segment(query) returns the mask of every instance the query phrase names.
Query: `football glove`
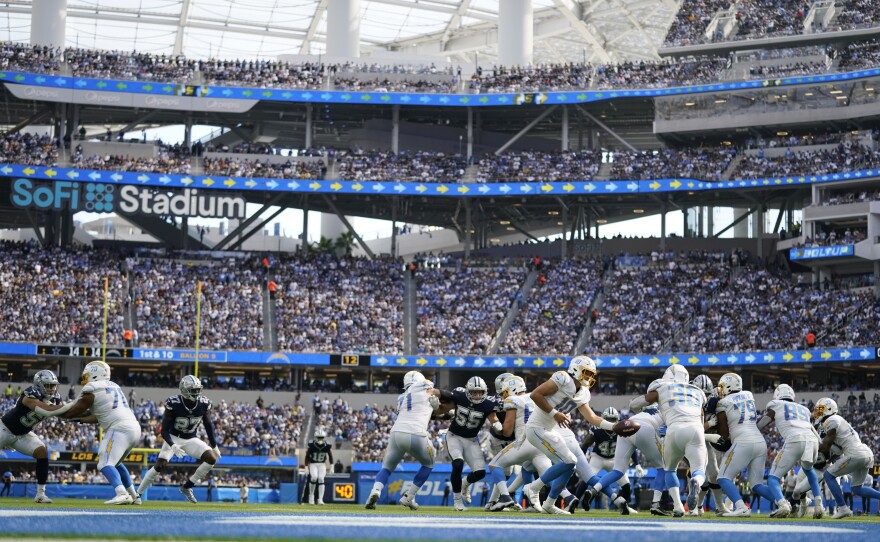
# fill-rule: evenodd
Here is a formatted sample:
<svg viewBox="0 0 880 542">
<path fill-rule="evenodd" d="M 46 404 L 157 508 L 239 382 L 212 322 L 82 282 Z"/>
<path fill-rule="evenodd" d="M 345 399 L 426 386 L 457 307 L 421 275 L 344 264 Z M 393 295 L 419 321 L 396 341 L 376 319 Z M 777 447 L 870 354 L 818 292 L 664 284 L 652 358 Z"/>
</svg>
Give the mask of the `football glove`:
<svg viewBox="0 0 880 542">
<path fill-rule="evenodd" d="M 428 398 L 428 402 L 432 409 L 432 410 L 436 410 L 438 409 L 440 405 L 440 401 L 439 397 L 433 395 L 429 395 Z"/>
<path fill-rule="evenodd" d="M 216 456 L 218 461 L 223 456 L 221 455 L 219 447 L 216 446 L 212 448 L 212 450 Z"/>
<path fill-rule="evenodd" d="M 647 472 L 640 464 L 636 464 L 634 468 L 635 472 L 637 478 L 641 478 L 645 476 Z"/>
<path fill-rule="evenodd" d="M 181 446 L 177 444 L 173 444 L 171 448 L 172 450 L 172 455 L 177 457 L 180 458 L 186 457 L 186 453 Z"/>
<path fill-rule="evenodd" d="M 707 419 L 705 424 L 706 428 L 712 428 L 716 426 L 717 426 L 717 416 L 713 415 L 712 415 Z"/>
</svg>

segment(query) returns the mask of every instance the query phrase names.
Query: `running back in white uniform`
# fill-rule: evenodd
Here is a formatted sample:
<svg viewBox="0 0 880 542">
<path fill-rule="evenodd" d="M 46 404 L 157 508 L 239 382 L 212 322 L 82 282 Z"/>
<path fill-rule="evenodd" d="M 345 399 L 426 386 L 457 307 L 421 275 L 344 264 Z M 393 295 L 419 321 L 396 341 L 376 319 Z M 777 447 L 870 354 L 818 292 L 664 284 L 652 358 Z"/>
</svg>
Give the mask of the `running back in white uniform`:
<svg viewBox="0 0 880 542">
<path fill-rule="evenodd" d="M 668 427 L 663 447 L 664 468 L 669 472 L 675 472 L 682 458 L 687 457 L 692 472 L 705 472 L 707 456 L 703 424 L 703 408 L 707 400 L 703 391 L 690 384 L 661 379 L 653 381 L 648 389 L 648 393 L 656 391 L 658 395 L 658 404 L 660 412 Z"/>
<path fill-rule="evenodd" d="M 96 417 L 104 434 L 99 446 L 99 454 L 98 471 L 107 466 L 115 466 L 119 465 L 141 438 L 141 428 L 126 400 L 125 394 L 119 386 L 111 381 L 93 381 L 84 385 L 80 394 L 93 394 L 93 401 L 90 411 Z"/>
<path fill-rule="evenodd" d="M 531 461 L 540 476 L 551 464 L 550 460 L 530 443 L 526 438 L 526 424 L 533 417 L 535 412 L 540 410 L 535 405 L 529 394 L 507 396 L 502 403 L 502 408 L 507 414 L 516 416 L 514 432 L 516 439 L 512 442 L 508 443 L 500 452 L 493 457 L 489 463 L 490 467 L 506 468 Z"/>
<path fill-rule="evenodd" d="M 526 424 L 533 414 L 538 410 L 529 395 L 527 393 L 520 395 L 511 395 L 504 399 L 502 403 L 502 410 L 516 416 L 514 434 L 515 438 L 515 442 L 519 443 L 525 440 L 525 430 Z"/>
<path fill-rule="evenodd" d="M 748 469 L 748 480 L 753 487 L 763 481 L 767 447 L 766 442 L 756 424 L 758 418 L 756 405 L 752 393 L 748 391 L 740 391 L 719 399 L 718 411 L 725 413 L 732 447 L 726 451 L 721 461 L 719 477 L 732 480 L 744 469 Z"/>
<path fill-rule="evenodd" d="M 845 475 L 850 474 L 852 479 L 851 483 L 852 487 L 862 486 L 869 471 L 874 466 L 874 455 L 870 448 L 861 441 L 859 435 L 845 419 L 836 414 L 830 416 L 823 421 L 822 425 L 823 431 L 836 430 L 835 438 L 833 443 L 842 449 L 843 455 L 828 468 L 826 472 L 837 478 Z"/>
<path fill-rule="evenodd" d="M 772 411 L 774 423 L 778 432 L 784 440 L 784 444 L 777 454 L 771 467 L 770 475 L 780 478 L 798 463 L 806 469 L 811 469 L 816 461 L 818 453 L 819 440 L 811 421 L 809 408 L 794 402 L 781 399 L 774 399 L 767 404 L 766 411 Z"/>
</svg>

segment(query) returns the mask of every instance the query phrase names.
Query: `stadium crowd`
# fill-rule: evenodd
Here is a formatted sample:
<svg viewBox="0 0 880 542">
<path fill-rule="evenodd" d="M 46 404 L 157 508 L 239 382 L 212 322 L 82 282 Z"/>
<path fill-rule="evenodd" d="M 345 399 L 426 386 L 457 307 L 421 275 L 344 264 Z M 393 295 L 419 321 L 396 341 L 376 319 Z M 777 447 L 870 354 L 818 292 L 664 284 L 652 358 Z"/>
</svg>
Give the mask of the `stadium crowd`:
<svg viewBox="0 0 880 542">
<path fill-rule="evenodd" d="M 464 156 L 431 151 L 403 151 L 396 153 L 389 151 L 354 151 L 339 151 L 335 158 L 341 180 L 364 181 L 395 181 L 448 183 L 461 181 L 467 166 Z"/>
<path fill-rule="evenodd" d="M 755 154 L 744 155 L 732 175 L 732 179 L 742 179 L 759 178 L 772 171 L 772 176 L 803 175 L 820 175 L 880 167 L 880 152 L 855 142 L 841 142 L 835 149 L 819 150 L 795 150 L 789 149 L 781 156 L 767 156 L 760 150 Z"/>
</svg>

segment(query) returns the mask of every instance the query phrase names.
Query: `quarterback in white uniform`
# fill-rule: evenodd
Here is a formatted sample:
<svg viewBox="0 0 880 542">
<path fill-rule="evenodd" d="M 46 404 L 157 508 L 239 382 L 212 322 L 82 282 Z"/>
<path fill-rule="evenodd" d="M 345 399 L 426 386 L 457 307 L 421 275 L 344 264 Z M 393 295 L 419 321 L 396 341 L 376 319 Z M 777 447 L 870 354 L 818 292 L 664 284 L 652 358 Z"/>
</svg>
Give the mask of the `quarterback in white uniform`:
<svg viewBox="0 0 880 542">
<path fill-rule="evenodd" d="M 637 397 L 630 403 L 630 411 L 639 412 L 647 405 L 657 403 L 668 428 L 666 434 L 663 447 L 663 456 L 667 489 L 674 504 L 673 514 L 677 517 L 684 515 L 684 508 L 680 497 L 677 473 L 677 467 L 682 458 L 687 457 L 692 475 L 689 484 L 688 507 L 696 510 L 700 488 L 704 481 L 707 456 L 703 422 L 703 408 L 706 403 L 706 397 L 702 390 L 690 384 L 687 370 L 682 365 L 673 365 L 667 368 L 662 379 L 652 382 L 644 396 Z"/>
<path fill-rule="evenodd" d="M 58 416 L 63 415 L 68 418 L 77 418 L 89 412 L 97 421 L 103 431 L 103 437 L 99 445 L 99 459 L 97 467 L 115 490 L 117 496 L 105 502 L 105 504 L 140 504 L 140 500 L 134 487 L 128 470 L 122 462 L 141 437 L 141 428 L 126 400 L 125 394 L 118 385 L 110 381 L 110 367 L 102 361 L 92 361 L 85 366 L 80 382 L 83 387 L 77 401 L 49 410 L 37 407 L 38 413 L 45 416 Z"/>
<path fill-rule="evenodd" d="M 874 455 L 870 448 L 862 442 L 858 434 L 846 420 L 839 415 L 836 402 L 829 398 L 822 398 L 815 405 L 813 414 L 816 419 L 820 420 L 825 434 L 819 448 L 820 453 L 828 455 L 833 444 L 839 446 L 842 451 L 841 457 L 825 470 L 824 479 L 836 502 L 838 508 L 832 518 L 837 519 L 853 516 L 852 510 L 845 504 L 844 495 L 836 478 L 850 474 L 853 495 L 880 500 L 880 492 L 864 485 L 867 474 L 874 465 Z"/>
<path fill-rule="evenodd" d="M 570 414 L 576 409 L 588 423 L 611 431 L 615 424 L 603 419 L 590 408 L 590 387 L 596 383 L 596 362 L 587 356 L 576 356 L 570 362 L 567 372 L 559 371 L 529 394 L 537 408 L 526 424 L 526 437 L 531 444 L 549 458 L 555 464 L 539 478 L 525 487 L 528 497 L 536 506 L 540 503 L 539 494 L 544 485 L 552 484 L 548 499 L 539 507 L 543 512 L 553 514 L 569 514 L 569 512 L 556 507 L 555 503 L 573 472 L 577 470 L 578 476 L 590 486 L 598 482 L 599 478 L 591 468 L 572 430 L 568 427 L 571 421 Z"/>
<path fill-rule="evenodd" d="M 528 395 L 524 380 L 517 376 L 510 376 L 502 385 L 501 395 L 502 399 L 502 408 L 505 414 L 502 432 L 505 437 L 513 436 L 515 441 L 508 443 L 489 463 L 490 475 L 495 485 L 492 493 L 497 490 L 499 494 L 497 501 L 491 508 L 492 511 L 500 511 L 516 505 L 510 494 L 505 477 L 505 470 L 530 461 L 540 476 L 551 466 L 550 460 L 527 440 L 525 435 L 526 425 L 536 408 L 533 401 Z"/>
<path fill-rule="evenodd" d="M 718 435 L 706 435 L 707 440 L 721 446 L 723 442 L 731 443 L 731 447 L 726 450 L 719 467 L 718 483 L 734 505 L 735 509 L 722 515 L 734 517 L 751 515 L 751 510 L 745 504 L 733 480 L 745 469 L 747 472 L 747 478 L 751 486 L 755 487 L 763 483 L 767 447 L 766 442 L 757 425 L 757 409 L 752 392 L 744 391 L 741 377 L 733 373 L 726 373 L 719 381 L 719 400 L 717 410 Z"/>
<path fill-rule="evenodd" d="M 433 470 L 434 462 L 434 449 L 428 438 L 427 427 L 432 415 L 440 406 L 441 392 L 433 388 L 433 383 L 426 379 L 419 371 L 410 371 L 404 377 L 404 391 L 398 398 L 398 414 L 390 432 L 382 468 L 377 475 L 371 492 L 365 505 L 366 509 L 374 509 L 384 487 L 391 473 L 407 453 L 417 460 L 422 466 L 415 476 L 412 484 L 404 493 L 398 503 L 415 511 L 419 506 L 415 501 L 416 494 Z"/>
<path fill-rule="evenodd" d="M 774 517 L 787 517 L 791 512 L 791 505 L 783 496 L 779 481 L 795 466 L 799 464 L 802 472 L 808 481 L 814 495 L 814 518 L 822 518 L 823 510 L 820 495 L 819 481 L 813 467 L 817 460 L 819 443 L 818 435 L 812 425 L 809 408 L 796 403 L 794 390 L 788 384 L 781 384 L 774 390 L 774 399 L 768 403 L 765 411 L 766 415 L 758 421 L 757 426 L 762 429 L 771 423 L 775 423 L 777 430 L 784 440 L 783 446 L 777 453 L 768 476 L 768 488 L 773 502 L 777 503 L 777 510 L 769 516 Z"/>
</svg>

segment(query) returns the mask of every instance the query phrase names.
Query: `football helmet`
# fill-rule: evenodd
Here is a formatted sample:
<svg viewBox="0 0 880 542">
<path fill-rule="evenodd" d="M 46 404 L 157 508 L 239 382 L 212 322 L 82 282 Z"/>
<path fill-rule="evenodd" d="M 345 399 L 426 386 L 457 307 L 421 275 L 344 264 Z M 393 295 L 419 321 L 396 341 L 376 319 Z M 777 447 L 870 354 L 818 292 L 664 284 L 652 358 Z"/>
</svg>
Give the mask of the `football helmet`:
<svg viewBox="0 0 880 542">
<path fill-rule="evenodd" d="M 486 399 L 488 392 L 488 387 L 484 380 L 481 377 L 475 376 L 470 378 L 465 386 L 467 398 L 473 403 L 480 403 Z"/>
<path fill-rule="evenodd" d="M 518 395 L 527 391 L 525 382 L 520 376 L 511 375 L 502 385 L 501 393 L 502 399 L 512 395 Z"/>
<path fill-rule="evenodd" d="M 573 357 L 569 364 L 567 372 L 572 378 L 588 388 L 592 388 L 596 382 L 597 370 L 595 361 L 587 356 L 582 355 Z"/>
<path fill-rule="evenodd" d="M 724 397 L 742 391 L 743 385 L 742 377 L 734 373 L 726 373 L 719 379 L 718 388 L 720 397 Z"/>
<path fill-rule="evenodd" d="M 55 374 L 49 370 L 41 370 L 34 375 L 33 382 L 34 387 L 42 393 L 45 397 L 50 398 L 56 394 L 58 384 L 58 380 Z"/>
<path fill-rule="evenodd" d="M 690 383 L 694 386 L 700 389 L 705 393 L 707 397 L 714 395 L 715 391 L 715 388 L 709 376 L 701 374 L 694 378 L 694 380 Z"/>
<path fill-rule="evenodd" d="M 179 384 L 179 390 L 183 398 L 192 401 L 196 401 L 201 394 L 203 389 L 203 385 L 199 379 L 193 375 L 185 375 Z"/>
<path fill-rule="evenodd" d="M 404 389 L 407 389 L 411 386 L 415 384 L 421 384 L 426 383 L 426 379 L 422 373 L 418 371 L 410 371 L 405 374 L 403 381 Z"/>
<path fill-rule="evenodd" d="M 494 384 L 496 395 L 501 395 L 504 387 L 507 381 L 511 378 L 516 376 L 511 373 L 502 373 L 495 378 Z"/>
<path fill-rule="evenodd" d="M 838 413 L 838 405 L 832 398 L 821 398 L 816 403 L 812 413 L 814 418 L 821 421 L 828 417 Z"/>
<path fill-rule="evenodd" d="M 95 360 L 90 362 L 84 367 L 80 382 L 81 385 L 85 385 L 90 382 L 103 381 L 110 381 L 111 370 L 109 366 L 104 362 L 100 360 Z"/>
<path fill-rule="evenodd" d="M 795 393 L 793 389 L 789 385 L 785 384 L 779 384 L 774 391 L 774 400 L 782 400 L 795 401 Z"/>
<path fill-rule="evenodd" d="M 620 413 L 616 408 L 609 406 L 602 412 L 602 418 L 610 422 L 615 423 L 620 420 Z"/>
<path fill-rule="evenodd" d="M 322 427 L 317 427 L 314 433 L 314 439 L 320 443 L 323 442 L 326 438 L 326 432 L 324 428 Z"/>
<path fill-rule="evenodd" d="M 681 365 L 675 364 L 666 369 L 662 378 L 663 380 L 676 382 L 684 384 L 688 383 L 690 379 L 687 369 Z"/>
</svg>

